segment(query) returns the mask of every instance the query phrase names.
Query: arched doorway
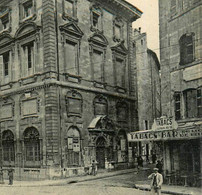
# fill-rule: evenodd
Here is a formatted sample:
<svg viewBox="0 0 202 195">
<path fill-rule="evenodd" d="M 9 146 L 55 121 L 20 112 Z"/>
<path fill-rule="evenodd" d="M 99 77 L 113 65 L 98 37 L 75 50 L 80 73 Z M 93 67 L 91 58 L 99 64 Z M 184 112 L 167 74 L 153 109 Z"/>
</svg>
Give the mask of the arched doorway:
<svg viewBox="0 0 202 195">
<path fill-rule="evenodd" d="M 7 131 L 3 131 L 2 136 L 2 140 L 3 156 L 3 164 L 6 166 L 10 165 L 14 165 L 15 158 L 14 143 L 14 137 L 13 133 L 9 130 L 5 130 Z"/>
<path fill-rule="evenodd" d="M 105 141 L 104 137 L 99 137 L 96 142 L 96 160 L 98 163 L 98 168 L 105 168 Z"/>
<path fill-rule="evenodd" d="M 28 127 L 24 132 L 24 149 L 25 153 L 24 154 L 25 166 L 28 167 L 40 167 L 40 146 L 39 133 L 37 129 L 33 127 Z"/>
<path fill-rule="evenodd" d="M 81 158 L 80 156 L 81 152 L 80 141 L 81 143 L 80 137 L 80 133 L 77 127 L 70 127 L 67 133 L 67 141 L 66 143 L 67 145 L 65 153 L 66 153 L 66 159 L 65 166 L 71 167 L 75 166 L 79 166 L 80 164 Z"/>
</svg>

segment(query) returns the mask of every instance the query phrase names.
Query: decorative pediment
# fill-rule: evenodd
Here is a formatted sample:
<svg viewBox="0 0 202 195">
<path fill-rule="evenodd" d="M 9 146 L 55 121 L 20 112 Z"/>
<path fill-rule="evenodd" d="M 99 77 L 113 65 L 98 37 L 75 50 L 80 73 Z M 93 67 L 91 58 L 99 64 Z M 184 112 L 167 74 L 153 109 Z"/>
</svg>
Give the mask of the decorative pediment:
<svg viewBox="0 0 202 195">
<path fill-rule="evenodd" d="M 83 35 L 84 34 L 75 22 L 71 21 L 73 22 L 70 22 L 62 26 L 60 26 L 60 30 L 63 32 L 65 32 L 74 36 L 81 38 Z"/>
<path fill-rule="evenodd" d="M 14 39 L 12 38 L 8 32 L 3 32 L 0 36 L 0 47 L 5 46 L 3 45 L 8 45 L 13 42 Z"/>
<path fill-rule="evenodd" d="M 106 47 L 108 44 L 108 42 L 106 38 L 103 34 L 99 33 L 95 33 L 92 37 L 89 38 L 89 42 L 97 45 L 104 46 Z"/>
<path fill-rule="evenodd" d="M 15 38 L 17 39 L 24 38 L 22 37 L 29 35 L 27 34 L 32 34 L 38 31 L 40 27 L 38 26 L 33 22 L 29 22 L 31 21 L 27 22 L 26 22 L 21 25 L 17 31 L 15 35 Z"/>
<path fill-rule="evenodd" d="M 119 53 L 123 55 L 127 55 L 128 51 L 125 46 L 124 43 L 124 41 L 122 41 L 122 42 L 118 44 L 115 46 L 111 47 L 111 50 L 115 52 Z"/>
</svg>

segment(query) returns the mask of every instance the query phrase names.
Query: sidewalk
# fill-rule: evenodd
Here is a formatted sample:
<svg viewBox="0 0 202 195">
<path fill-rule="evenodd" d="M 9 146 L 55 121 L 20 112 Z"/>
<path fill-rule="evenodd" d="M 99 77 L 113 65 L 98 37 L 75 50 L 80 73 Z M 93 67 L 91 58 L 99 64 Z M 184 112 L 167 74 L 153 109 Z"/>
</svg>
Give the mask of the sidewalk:
<svg viewBox="0 0 202 195">
<path fill-rule="evenodd" d="M 168 194 L 183 195 L 201 195 L 202 193 L 202 189 L 200 188 L 188 187 L 180 186 L 164 185 L 162 187 L 162 193 Z M 150 190 L 150 185 L 148 184 L 136 184 L 135 187 L 136 189 L 148 191 Z"/>
</svg>

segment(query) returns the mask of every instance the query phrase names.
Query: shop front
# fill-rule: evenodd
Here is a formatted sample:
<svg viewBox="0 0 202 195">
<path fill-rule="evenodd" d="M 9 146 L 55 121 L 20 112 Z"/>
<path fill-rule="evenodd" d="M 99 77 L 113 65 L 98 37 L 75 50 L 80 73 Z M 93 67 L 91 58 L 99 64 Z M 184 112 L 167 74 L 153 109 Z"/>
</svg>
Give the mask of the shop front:
<svg viewBox="0 0 202 195">
<path fill-rule="evenodd" d="M 174 120 L 170 118 L 170 125 L 165 125 L 156 124 L 157 120 L 155 120 L 152 130 L 139 131 L 128 133 L 128 142 L 142 142 L 149 141 L 160 146 L 162 149 L 162 160 L 160 155 L 156 157 L 163 161 L 163 172 L 165 179 L 170 184 L 174 184 L 194 186 L 199 186 L 201 182 L 202 170 L 202 122 L 187 122 L 175 124 L 177 123 Z M 169 120 L 165 118 L 165 116 L 164 119 Z"/>
</svg>

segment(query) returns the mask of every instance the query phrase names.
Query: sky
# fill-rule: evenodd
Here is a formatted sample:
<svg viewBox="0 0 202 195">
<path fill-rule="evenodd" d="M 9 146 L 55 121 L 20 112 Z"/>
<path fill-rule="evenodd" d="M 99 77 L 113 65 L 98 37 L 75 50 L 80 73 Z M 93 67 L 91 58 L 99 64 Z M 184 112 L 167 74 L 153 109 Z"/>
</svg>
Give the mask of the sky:
<svg viewBox="0 0 202 195">
<path fill-rule="evenodd" d="M 140 9 L 143 13 L 140 19 L 136 20 L 137 21 L 133 22 L 133 28 L 137 28 L 141 27 L 141 31 L 142 33 L 145 32 L 147 33 L 147 45 L 149 49 L 152 49 L 157 55 L 159 59 L 159 29 L 158 6 L 158 0 L 126 0 L 130 3 Z"/>
</svg>

